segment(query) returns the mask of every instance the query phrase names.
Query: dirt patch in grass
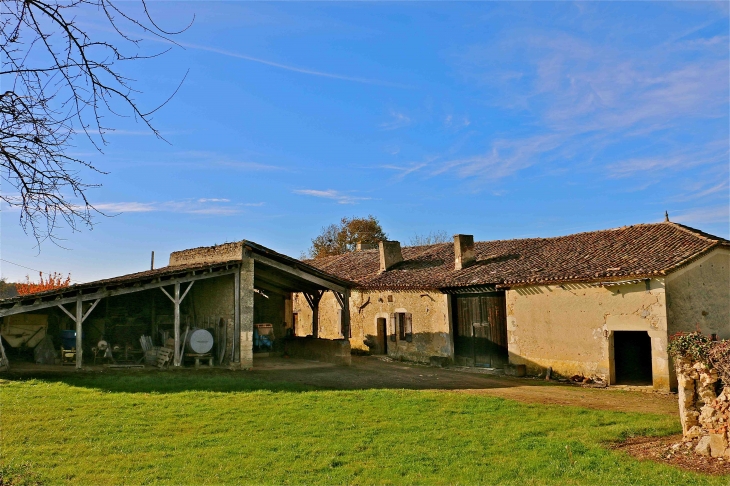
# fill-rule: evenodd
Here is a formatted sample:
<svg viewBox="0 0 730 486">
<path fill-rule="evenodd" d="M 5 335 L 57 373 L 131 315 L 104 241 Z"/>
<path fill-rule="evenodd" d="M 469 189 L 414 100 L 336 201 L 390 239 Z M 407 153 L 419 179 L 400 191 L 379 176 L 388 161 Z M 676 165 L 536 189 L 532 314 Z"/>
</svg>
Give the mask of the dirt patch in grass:
<svg viewBox="0 0 730 486">
<path fill-rule="evenodd" d="M 640 460 L 648 460 L 678 467 L 690 471 L 714 475 L 723 475 L 730 474 L 730 462 L 724 460 L 701 455 L 694 452 L 696 441 L 684 442 L 681 434 L 662 437 L 634 437 L 613 445 L 611 449 L 623 451 Z"/>
</svg>

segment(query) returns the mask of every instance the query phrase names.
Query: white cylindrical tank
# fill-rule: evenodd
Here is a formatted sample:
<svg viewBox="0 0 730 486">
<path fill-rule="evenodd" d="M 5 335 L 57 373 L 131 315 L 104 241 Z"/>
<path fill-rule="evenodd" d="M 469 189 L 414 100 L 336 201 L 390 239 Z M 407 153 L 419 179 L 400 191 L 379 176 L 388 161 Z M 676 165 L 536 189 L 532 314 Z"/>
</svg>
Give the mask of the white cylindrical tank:
<svg viewBox="0 0 730 486">
<path fill-rule="evenodd" d="M 214 339 L 210 332 L 204 329 L 194 329 L 189 332 L 185 345 L 186 348 L 189 352 L 199 354 L 205 354 L 210 352 L 214 344 Z"/>
</svg>

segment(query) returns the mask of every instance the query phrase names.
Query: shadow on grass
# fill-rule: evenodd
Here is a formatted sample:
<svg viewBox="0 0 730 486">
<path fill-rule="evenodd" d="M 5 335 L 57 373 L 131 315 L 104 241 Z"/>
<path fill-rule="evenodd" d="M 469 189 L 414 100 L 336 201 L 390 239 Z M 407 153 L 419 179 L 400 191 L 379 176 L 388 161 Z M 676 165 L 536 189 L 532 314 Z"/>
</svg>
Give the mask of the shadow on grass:
<svg viewBox="0 0 730 486">
<path fill-rule="evenodd" d="M 441 390 L 476 390 L 532 386 L 538 387 L 551 385 L 537 380 L 519 379 L 397 363 L 388 363 L 373 359 L 355 359 L 352 367 L 304 363 L 300 366 L 288 361 L 285 368 L 263 366 L 250 371 L 232 371 L 220 368 L 204 370 L 183 369 L 175 370 L 146 369 L 142 370 L 120 370 L 100 369 L 80 372 L 69 369 L 58 371 L 36 366 L 7 373 L 1 378 L 12 381 L 39 380 L 46 382 L 63 383 L 71 386 L 100 389 L 109 392 L 132 393 L 178 393 L 196 391 L 221 392 L 251 392 L 258 391 L 281 392 L 301 392 L 319 390 L 357 390 L 380 389 Z"/>
</svg>

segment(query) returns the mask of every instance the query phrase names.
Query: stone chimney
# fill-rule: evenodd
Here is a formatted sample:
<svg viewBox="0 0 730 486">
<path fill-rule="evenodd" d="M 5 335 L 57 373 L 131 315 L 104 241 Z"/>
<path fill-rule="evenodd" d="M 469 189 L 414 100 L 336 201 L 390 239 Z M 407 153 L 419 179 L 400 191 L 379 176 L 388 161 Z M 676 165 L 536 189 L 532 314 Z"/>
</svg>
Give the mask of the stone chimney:
<svg viewBox="0 0 730 486">
<path fill-rule="evenodd" d="M 398 241 L 379 241 L 380 265 L 380 273 L 387 271 L 395 265 L 403 260 L 400 244 Z"/>
<path fill-rule="evenodd" d="M 360 251 L 377 249 L 379 244 L 375 243 L 363 243 L 359 241 L 358 240 L 356 247 L 356 251 Z"/>
<path fill-rule="evenodd" d="M 474 245 L 474 239 L 473 235 L 456 234 L 454 238 L 455 269 L 460 270 L 468 267 L 474 264 L 476 260 Z"/>
</svg>

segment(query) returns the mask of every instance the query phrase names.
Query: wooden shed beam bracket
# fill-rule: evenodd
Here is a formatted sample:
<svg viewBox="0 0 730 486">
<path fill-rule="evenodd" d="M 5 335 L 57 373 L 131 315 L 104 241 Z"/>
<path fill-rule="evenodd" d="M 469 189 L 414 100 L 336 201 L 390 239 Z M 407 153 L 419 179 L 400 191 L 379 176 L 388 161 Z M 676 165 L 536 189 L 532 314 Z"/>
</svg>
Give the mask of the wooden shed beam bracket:
<svg viewBox="0 0 730 486">
<path fill-rule="evenodd" d="M 76 316 L 67 310 L 62 304 L 58 304 L 57 306 L 62 310 L 75 322 L 76 320 Z"/>
<path fill-rule="evenodd" d="M 86 319 L 91 313 L 101 300 L 101 298 L 100 298 L 96 300 L 83 316 L 82 318 L 82 322 L 86 320 Z"/>
<path fill-rule="evenodd" d="M 174 298 L 163 288 L 165 287 L 160 287 L 160 290 L 174 303 L 176 302 Z"/>
</svg>

